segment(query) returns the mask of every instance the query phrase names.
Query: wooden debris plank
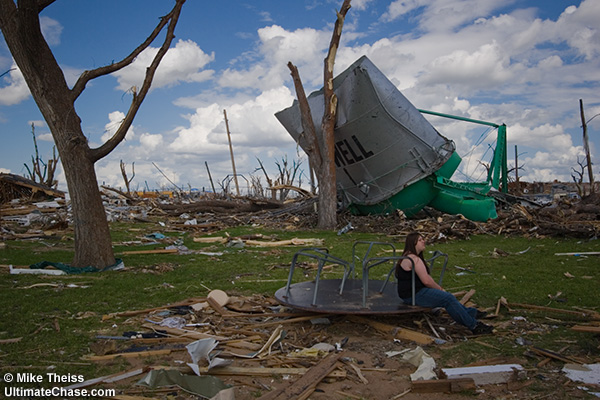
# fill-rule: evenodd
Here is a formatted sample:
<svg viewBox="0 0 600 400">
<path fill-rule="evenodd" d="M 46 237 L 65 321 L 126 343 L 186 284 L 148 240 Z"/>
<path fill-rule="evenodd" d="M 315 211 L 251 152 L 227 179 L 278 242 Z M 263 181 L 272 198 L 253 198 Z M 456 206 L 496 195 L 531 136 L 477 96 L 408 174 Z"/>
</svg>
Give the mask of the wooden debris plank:
<svg viewBox="0 0 600 400">
<path fill-rule="evenodd" d="M 251 246 L 271 247 L 292 246 L 323 246 L 323 239 L 309 238 L 304 239 L 298 238 L 293 238 L 288 240 L 275 241 L 253 240 L 252 239 L 244 240 L 244 244 Z"/>
<path fill-rule="evenodd" d="M 572 315 L 576 315 L 582 317 L 589 317 L 593 319 L 600 319 L 600 313 L 592 313 L 577 311 L 568 310 L 548 307 L 528 304 L 518 303 L 510 303 L 511 306 L 521 308 L 538 310 L 569 314 Z"/>
<path fill-rule="evenodd" d="M 232 330 L 237 334 L 239 335 L 243 334 L 247 336 L 243 339 L 233 339 L 222 341 L 221 343 L 225 344 L 238 343 L 238 342 L 247 343 L 255 341 L 260 341 L 262 340 L 264 336 L 257 333 L 253 332 L 248 335 L 247 333 L 237 332 L 236 330 Z M 269 336 L 271 335 L 267 335 L 265 336 Z"/>
<path fill-rule="evenodd" d="M 451 294 L 456 297 L 458 298 L 459 297 L 463 296 L 468 292 L 465 290 L 460 290 L 462 291 L 452 292 Z"/>
<path fill-rule="evenodd" d="M 224 237 L 218 236 L 220 237 L 195 237 L 194 236 L 193 241 L 197 243 L 225 243 L 228 239 Z"/>
<path fill-rule="evenodd" d="M 389 400 L 396 400 L 402 397 L 411 392 L 411 389 L 409 388 L 403 392 L 397 395 L 396 395 Z"/>
<path fill-rule="evenodd" d="M 581 362 L 572 358 L 565 356 L 563 356 L 555 352 L 537 347 L 533 346 L 532 351 L 540 355 L 557 360 L 567 363 L 570 363 L 581 364 Z"/>
<path fill-rule="evenodd" d="M 22 339 L 22 337 L 18 337 L 14 338 L 4 339 L 0 340 L 0 344 L 7 344 L 20 342 Z"/>
<path fill-rule="evenodd" d="M 75 389 L 88 387 L 100 383 L 111 383 L 116 382 L 136 376 L 149 371 L 149 368 L 139 368 L 128 371 L 116 373 L 114 374 L 86 380 L 85 381 L 76 383 L 65 388 L 66 389 Z"/>
<path fill-rule="evenodd" d="M 156 338 L 135 338 L 129 339 L 134 343 L 144 345 L 153 344 L 176 343 L 188 343 L 194 340 L 190 338 L 180 337 L 158 337 Z"/>
<path fill-rule="evenodd" d="M 265 247 L 275 247 L 288 246 L 292 246 L 293 244 L 292 240 L 272 241 L 272 242 L 256 240 L 245 240 L 244 242 L 245 244 L 250 246 Z"/>
<path fill-rule="evenodd" d="M 259 398 L 261 400 L 282 400 L 295 399 L 300 400 L 307 399 L 314 391 L 318 383 L 332 372 L 336 367 L 337 362 L 342 355 L 341 351 L 340 353 L 332 353 L 323 359 L 316 365 L 310 369 L 296 381 L 286 387 L 275 390 Z"/>
<path fill-rule="evenodd" d="M 233 341 L 222 343 L 225 347 L 229 347 L 237 349 L 241 349 L 253 351 L 257 351 L 261 349 L 262 345 L 256 343 L 252 343 L 247 341 L 237 340 L 239 341 Z"/>
<path fill-rule="evenodd" d="M 146 357 L 160 355 L 165 355 L 170 354 L 172 350 L 168 349 L 164 349 L 160 350 L 153 350 L 137 352 L 118 353 L 99 356 L 83 356 L 82 359 L 92 361 L 96 361 L 109 360 L 120 357 L 125 358 Z"/>
<path fill-rule="evenodd" d="M 253 331 L 245 329 L 235 328 L 222 327 L 220 331 L 224 334 L 234 335 L 238 334 L 245 335 L 247 336 L 246 340 L 254 340 L 254 335 L 258 335 L 262 338 L 269 337 L 270 335 L 271 334 L 265 332 L 259 331 Z"/>
<path fill-rule="evenodd" d="M 150 250 L 128 251 L 124 251 L 120 254 L 127 255 L 150 254 L 171 254 L 178 253 L 179 250 L 175 248 L 176 249 L 158 249 Z"/>
<path fill-rule="evenodd" d="M 350 321 L 368 325 L 382 332 L 390 335 L 395 338 L 413 341 L 418 344 L 425 345 L 434 343 L 435 339 L 428 335 L 415 331 L 371 320 L 367 318 L 353 315 L 345 317 Z"/>
<path fill-rule="evenodd" d="M 64 198 L 66 193 L 56 189 L 52 189 L 51 187 L 33 181 L 24 177 L 18 175 L 7 173 L 0 173 L 0 181 L 6 182 L 18 186 L 25 187 L 31 189 L 34 193 L 38 191 L 42 191 L 49 196 L 56 197 Z"/>
<path fill-rule="evenodd" d="M 571 329 L 575 331 L 582 332 L 596 333 L 600 333 L 600 326 L 592 326 L 580 325 L 576 325 L 571 328 Z"/>
<path fill-rule="evenodd" d="M 464 295 L 460 301 L 461 304 L 464 305 L 468 302 L 475 293 L 475 289 L 471 289 Z"/>
<path fill-rule="evenodd" d="M 143 324 L 142 326 L 150 329 L 164 331 L 169 334 L 175 336 L 193 339 L 196 340 L 208 338 L 214 339 L 218 341 L 224 340 L 228 339 L 226 337 L 218 336 L 192 330 L 181 329 L 161 326 L 153 324 Z"/>
<path fill-rule="evenodd" d="M 272 367 L 244 367 L 227 366 L 214 368 L 209 370 L 208 367 L 202 367 L 198 369 L 201 374 L 219 375 L 222 376 L 263 376 L 286 375 L 304 375 L 309 372 L 310 368 Z M 345 378 L 347 375 L 345 371 L 338 370 L 334 371 L 332 369 L 325 377 L 338 378 Z"/>
<path fill-rule="evenodd" d="M 141 314 L 145 314 L 160 310 L 168 309 L 174 307 L 184 306 L 191 305 L 196 303 L 205 301 L 205 298 L 192 298 L 179 302 L 168 305 L 145 309 L 119 312 L 107 314 L 102 317 L 102 321 L 114 317 L 128 317 L 137 315 Z"/>
<path fill-rule="evenodd" d="M 348 363 L 349 366 L 354 370 L 358 377 L 363 383 L 363 384 L 367 385 L 369 382 L 364 376 L 362 373 L 361 369 L 356 365 L 353 363 Z"/>
<path fill-rule="evenodd" d="M 453 392 L 458 392 L 466 390 L 471 390 L 476 388 L 473 378 L 459 378 L 457 379 L 422 380 L 414 381 L 412 383 L 412 392 L 419 393 Z"/>
<path fill-rule="evenodd" d="M 27 206 L 29 207 L 21 208 L 2 208 L 0 211 L 0 215 L 5 216 L 26 215 L 32 212 L 38 208 L 31 206 Z"/>
<path fill-rule="evenodd" d="M 223 316 L 230 314 L 232 314 L 222 306 L 218 299 L 214 298 L 215 297 L 208 296 L 206 300 L 211 307 L 215 311 L 219 314 Z"/>
</svg>

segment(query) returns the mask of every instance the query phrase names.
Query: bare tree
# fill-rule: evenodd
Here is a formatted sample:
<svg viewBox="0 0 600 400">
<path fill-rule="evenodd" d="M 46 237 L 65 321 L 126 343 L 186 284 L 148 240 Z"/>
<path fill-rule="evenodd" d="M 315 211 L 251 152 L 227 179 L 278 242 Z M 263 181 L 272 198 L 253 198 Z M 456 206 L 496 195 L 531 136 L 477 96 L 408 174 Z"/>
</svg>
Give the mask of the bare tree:
<svg viewBox="0 0 600 400">
<path fill-rule="evenodd" d="M 62 163 L 72 204 L 75 241 L 75 253 L 72 265 L 77 267 L 90 266 L 102 268 L 115 264 L 109 228 L 98 185 L 94 166 L 96 162 L 109 154 L 124 138 L 150 88 L 155 72 L 173 40 L 175 27 L 185 0 L 176 0 L 172 10 L 162 18 L 147 39 L 122 60 L 105 66 L 83 72 L 73 87 L 69 88 L 62 71 L 41 31 L 39 14 L 56 0 L 0 0 L 0 28 L 10 51 L 26 82 L 54 138 Z M 162 45 L 148 68 L 141 88 L 132 88 L 133 97 L 129 110 L 114 135 L 99 147 L 91 148 L 83 132 L 80 119 L 75 108 L 75 103 L 89 82 L 96 78 L 108 75 L 131 64 L 140 53 L 151 45 L 166 26 L 166 32 Z"/>
<path fill-rule="evenodd" d="M 337 108 L 337 99 L 333 87 L 333 73 L 335 58 L 339 45 L 345 17 L 350 8 L 350 0 L 344 0 L 341 9 L 337 14 L 335 25 L 327 56 L 324 61 L 324 97 L 325 109 L 321 125 L 322 138 L 318 138 L 312 119 L 310 109 L 297 68 L 290 61 L 288 64 L 297 94 L 303 128 L 308 144 L 305 149 L 311 169 L 316 172 L 319 190 L 318 227 L 322 229 L 335 229 L 337 222 L 337 198 L 334 139 L 334 132 Z"/>
<path fill-rule="evenodd" d="M 258 157 L 257 160 L 259 164 L 259 168 L 255 169 L 258 170 L 258 169 L 262 170 L 264 175 L 267 182 L 268 187 L 271 188 L 274 186 L 272 180 L 269 176 L 262 162 Z M 272 189 L 270 189 L 271 191 L 271 197 L 274 201 L 276 198 L 276 190 Z"/>
<path fill-rule="evenodd" d="M 56 154 L 56 148 L 54 145 L 52 157 L 47 163 L 40 157 L 35 132 L 35 126 L 32 122 L 31 129 L 34 144 L 35 156 L 32 156 L 32 165 L 31 169 L 26 163 L 24 165 L 28 172 L 31 180 L 38 183 L 43 184 L 54 189 L 58 185 L 58 181 L 54 179 L 56 168 L 58 164 L 58 158 Z"/>
<path fill-rule="evenodd" d="M 126 188 L 126 192 L 129 196 L 131 194 L 130 191 L 130 185 L 135 176 L 135 171 L 134 166 L 135 162 L 132 162 L 132 174 L 131 178 L 128 178 L 126 170 L 126 164 L 122 161 L 124 160 L 120 160 L 120 166 L 122 177 L 123 177 Z"/>
<path fill-rule="evenodd" d="M 579 166 L 579 170 L 572 168 L 571 176 L 577 188 L 579 196 L 582 197 L 586 195 L 585 189 L 583 183 L 586 167 L 587 169 L 587 164 L 582 161 L 577 156 L 577 163 Z"/>
<path fill-rule="evenodd" d="M 287 156 L 282 158 L 281 163 L 277 161 L 275 163 L 278 169 L 279 176 L 276 181 L 276 185 L 281 186 L 279 200 L 283 202 L 285 201 L 289 193 L 289 189 L 285 188 L 288 186 L 293 186 L 301 164 L 300 159 L 298 162 L 294 161 L 291 166 L 288 163 Z"/>
<path fill-rule="evenodd" d="M 586 154 L 586 158 L 590 187 L 590 194 L 595 193 L 594 177 L 592 167 L 592 161 L 590 153 L 589 142 L 587 130 L 587 122 L 591 121 L 595 117 L 599 114 L 597 114 L 588 121 L 585 120 L 585 115 L 584 110 L 583 101 L 584 100 L 580 99 L 580 114 L 582 123 L 583 135 L 583 139 L 584 149 Z"/>
</svg>

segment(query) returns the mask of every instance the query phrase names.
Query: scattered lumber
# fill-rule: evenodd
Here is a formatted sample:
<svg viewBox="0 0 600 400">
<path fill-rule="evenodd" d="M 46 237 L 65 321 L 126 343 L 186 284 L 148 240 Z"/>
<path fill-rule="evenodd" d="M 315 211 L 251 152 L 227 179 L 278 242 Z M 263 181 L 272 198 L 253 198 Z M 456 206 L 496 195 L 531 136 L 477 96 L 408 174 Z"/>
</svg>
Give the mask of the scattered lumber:
<svg viewBox="0 0 600 400">
<path fill-rule="evenodd" d="M 562 355 L 556 352 L 534 346 L 531 349 L 533 352 L 543 356 L 546 357 L 557 360 L 567 363 L 581 364 L 581 362 L 572 358 L 565 356 Z"/>
<path fill-rule="evenodd" d="M 175 248 L 173 249 L 159 249 L 149 250 L 129 251 L 124 251 L 120 253 L 124 255 L 145 254 L 174 254 L 179 252 L 179 250 Z"/>
<path fill-rule="evenodd" d="M 23 197 L 25 196 L 32 197 L 39 193 L 41 193 L 51 198 L 58 197 L 63 198 L 65 197 L 65 193 L 42 184 L 37 183 L 24 177 L 18 175 L 7 173 L 0 173 L 0 199 L 0 203 L 8 202 L 13 199 Z"/>
<path fill-rule="evenodd" d="M 146 357 L 170 354 L 172 350 L 168 349 L 161 350 L 154 350 L 135 352 L 131 352 L 119 353 L 103 355 L 91 355 L 83 356 L 82 359 L 89 361 L 98 361 L 111 360 L 119 357 L 126 358 Z"/>
<path fill-rule="evenodd" d="M 461 298 L 460 303 L 463 305 L 465 305 L 471 298 L 475 293 L 476 292 L 475 289 L 471 289 Z"/>
<path fill-rule="evenodd" d="M 578 332 L 582 332 L 595 333 L 600 334 L 600 326 L 579 325 L 574 325 L 571 329 Z"/>
<path fill-rule="evenodd" d="M 115 317 L 129 317 L 142 314 L 147 314 L 155 311 L 168 309 L 175 307 L 190 305 L 201 302 L 207 300 L 204 298 L 190 298 L 173 304 L 156 307 L 139 310 L 118 312 L 107 314 L 102 317 L 103 321 Z"/>
<path fill-rule="evenodd" d="M 282 368 L 270 367 L 245 367 L 223 366 L 225 367 L 220 367 L 208 369 L 208 367 L 202 367 L 198 369 L 201 374 L 220 375 L 249 376 L 263 376 L 286 375 L 304 375 L 308 373 L 310 369 L 306 368 L 280 367 Z M 333 371 L 332 369 L 325 377 L 338 378 L 344 378 L 348 375 L 344 371 L 340 370 Z"/>
<path fill-rule="evenodd" d="M 192 330 L 181 329 L 155 325 L 153 324 L 144 324 L 141 326 L 152 330 L 156 329 L 168 333 L 169 335 L 196 340 L 209 338 L 217 340 L 226 340 L 227 338 L 222 336 L 214 335 Z"/>
<path fill-rule="evenodd" d="M 343 353 L 331 353 L 308 371 L 300 378 L 289 386 L 271 392 L 259 398 L 261 400 L 286 400 L 291 399 L 306 400 L 314 391 L 318 383 L 332 372 L 336 368 L 336 364 Z"/>
<path fill-rule="evenodd" d="M 535 305 L 519 303 L 512 303 L 511 301 L 510 306 L 518 308 L 530 309 L 544 311 L 559 313 L 568 314 L 578 316 L 584 318 L 590 318 L 596 320 L 600 320 L 600 313 L 589 311 L 590 312 L 568 310 Z"/>
<path fill-rule="evenodd" d="M 21 341 L 22 339 L 22 337 L 15 337 L 17 338 L 2 339 L 0 340 L 0 344 L 4 344 L 17 343 Z"/>
<path fill-rule="evenodd" d="M 65 389 L 70 390 L 88 387 L 91 386 L 102 383 L 112 383 L 116 382 L 136 376 L 148 371 L 150 368 L 138 368 L 129 371 L 117 373 L 96 378 L 90 379 L 65 387 Z"/>
</svg>

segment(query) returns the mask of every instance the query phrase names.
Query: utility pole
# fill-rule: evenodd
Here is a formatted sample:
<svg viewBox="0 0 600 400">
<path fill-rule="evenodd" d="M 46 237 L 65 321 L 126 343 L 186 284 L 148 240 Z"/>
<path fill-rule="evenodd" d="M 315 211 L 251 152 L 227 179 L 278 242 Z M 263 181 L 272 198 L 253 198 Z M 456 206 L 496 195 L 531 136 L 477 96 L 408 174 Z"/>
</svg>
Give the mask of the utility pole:
<svg viewBox="0 0 600 400">
<path fill-rule="evenodd" d="M 589 177 L 590 190 L 590 194 L 595 192 L 594 186 L 594 182 L 591 157 L 589 149 L 589 143 L 587 131 L 587 126 L 584 113 L 583 101 L 584 100 L 580 99 L 580 112 L 582 124 L 583 132 L 583 139 L 584 149 L 586 153 L 588 173 Z"/>
<path fill-rule="evenodd" d="M 518 170 L 518 154 L 517 145 L 515 145 L 515 176 L 516 190 L 516 194 L 520 195 L 520 188 Z"/>
<path fill-rule="evenodd" d="M 208 164 L 205 160 L 205 165 L 207 170 L 213 193 L 214 194 L 216 194 L 215 187 L 212 178 L 209 168 Z"/>
<path fill-rule="evenodd" d="M 223 111 L 224 115 L 224 118 L 226 126 L 226 129 L 228 137 L 229 146 L 232 165 L 234 179 L 236 187 L 236 192 L 238 197 L 240 195 L 238 182 L 233 152 L 231 138 L 228 122 L 226 111 L 226 110 Z"/>
</svg>

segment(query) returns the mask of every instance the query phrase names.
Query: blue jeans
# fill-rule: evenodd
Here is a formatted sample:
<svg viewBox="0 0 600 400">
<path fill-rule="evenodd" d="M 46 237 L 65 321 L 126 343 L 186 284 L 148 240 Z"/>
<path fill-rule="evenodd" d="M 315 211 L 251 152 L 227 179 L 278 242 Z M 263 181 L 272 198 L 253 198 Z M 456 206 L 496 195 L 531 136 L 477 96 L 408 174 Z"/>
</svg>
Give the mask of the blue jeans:
<svg viewBox="0 0 600 400">
<path fill-rule="evenodd" d="M 477 311 L 475 308 L 470 307 L 466 307 L 459 302 L 454 295 L 437 289 L 429 288 L 422 288 L 415 294 L 415 304 L 422 307 L 433 308 L 443 307 L 452 318 L 457 322 L 465 326 L 471 330 L 475 328 L 477 321 L 475 318 Z M 404 299 L 402 299 L 405 304 L 412 304 L 412 298 L 411 297 Z"/>
</svg>

